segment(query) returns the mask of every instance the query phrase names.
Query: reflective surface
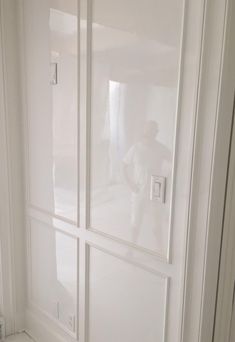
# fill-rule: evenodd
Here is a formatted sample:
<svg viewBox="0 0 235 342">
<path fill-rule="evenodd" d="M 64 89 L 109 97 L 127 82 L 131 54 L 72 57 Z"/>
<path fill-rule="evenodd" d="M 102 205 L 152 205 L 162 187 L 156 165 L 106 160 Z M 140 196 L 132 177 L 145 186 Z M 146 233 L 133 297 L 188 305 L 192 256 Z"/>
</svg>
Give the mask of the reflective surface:
<svg viewBox="0 0 235 342">
<path fill-rule="evenodd" d="M 90 252 L 89 303 L 89 342 L 135 342 L 164 342 L 164 326 L 166 291 L 166 281 L 156 275 L 105 253 L 92 247 Z"/>
<path fill-rule="evenodd" d="M 30 202 L 35 206 L 76 222 L 77 216 L 77 89 L 77 0 L 68 0 L 62 7 L 62 2 L 54 0 L 48 1 L 27 0 L 25 8 L 26 35 L 27 71 L 29 131 L 29 154 Z"/>
<path fill-rule="evenodd" d="M 91 122 L 91 203 L 90 222 L 91 228 L 151 250 L 165 256 L 169 237 L 170 206 L 172 182 L 172 167 L 174 148 L 178 75 L 183 1 L 145 1 L 139 0 L 135 1 L 93 0 L 92 48 Z M 163 177 L 166 181 L 165 198 L 164 202 L 150 200 L 151 191 L 150 184 L 151 176 Z"/>
<path fill-rule="evenodd" d="M 71 331 L 75 332 L 76 312 L 77 314 L 76 302 L 77 280 L 77 248 L 76 239 L 71 238 L 35 220 L 31 220 L 31 241 L 32 285 L 32 299 L 38 306 L 58 320 Z"/>
<path fill-rule="evenodd" d="M 92 342 L 176 342 L 181 338 L 182 317 L 181 313 L 185 273 L 185 243 L 188 232 L 188 200 L 191 187 L 191 168 L 196 95 L 198 87 L 198 58 L 201 54 L 201 34 L 202 0 L 186 2 L 185 39 L 182 74 L 180 116 L 178 128 L 177 155 L 174 154 L 181 30 L 183 18 L 183 0 L 23 0 L 24 4 L 27 86 L 29 164 L 25 168 L 28 172 L 30 202 L 26 203 L 27 215 L 31 221 L 31 229 L 28 235 L 29 246 L 28 255 L 29 290 L 31 297 L 29 308 L 35 315 L 36 322 L 42 318 L 57 330 L 63 340 L 71 340 L 70 332 L 77 332 L 72 338 Z M 173 205 L 172 236 L 169 240 L 169 231 L 172 191 L 173 159 L 176 163 Z M 81 20 L 81 52 L 77 55 L 77 9 Z M 39 329 L 36 323 L 28 322 L 32 331 Z M 81 65 L 79 72 L 79 88 L 77 84 L 77 62 Z M 77 113 L 77 92 L 82 103 Z M 80 230 L 77 224 L 68 220 L 76 221 L 78 206 Z M 44 316 L 35 309 L 32 302 L 44 311 Z M 169 277 L 168 297 L 165 277 Z M 88 256 L 87 244 L 93 246 Z M 78 194 L 81 200 L 77 203 Z"/>
<path fill-rule="evenodd" d="M 194 141 L 189 129 L 194 130 L 195 100 L 198 84 L 198 59 L 201 47 L 201 3 L 192 0 L 187 8 L 185 50 L 183 54 L 182 94 L 176 157 L 174 154 L 181 30 L 183 17 L 183 0 L 67 0 L 23 0 L 25 7 L 25 18 L 29 153 L 28 171 L 30 202 L 27 206 L 27 215 L 32 218 L 29 251 L 30 294 L 34 303 L 46 313 L 54 317 L 53 326 L 67 327 L 61 334 L 63 339 L 70 340 L 67 329 L 74 332 L 76 321 L 79 326 L 79 340 L 93 342 L 175 342 L 181 337 L 181 314 L 185 267 L 185 243 L 188 230 L 188 201 L 191 184 L 191 149 Z M 172 229 L 173 234 L 170 241 L 169 231 L 172 191 L 173 160 L 176 160 Z M 77 3 L 79 3 L 81 50 L 77 56 Z M 159 272 L 169 278 L 169 298 L 167 298 L 166 280 Z M 81 65 L 79 72 L 79 88 L 77 84 L 77 60 Z M 76 221 L 78 207 L 79 213 L 79 226 L 65 219 Z M 77 113 L 77 92 L 82 103 Z M 88 244 L 95 247 L 90 247 L 90 256 L 86 253 Z M 109 236 L 104 238 L 98 232 Z M 77 203 L 78 194 L 81 200 Z"/>
</svg>

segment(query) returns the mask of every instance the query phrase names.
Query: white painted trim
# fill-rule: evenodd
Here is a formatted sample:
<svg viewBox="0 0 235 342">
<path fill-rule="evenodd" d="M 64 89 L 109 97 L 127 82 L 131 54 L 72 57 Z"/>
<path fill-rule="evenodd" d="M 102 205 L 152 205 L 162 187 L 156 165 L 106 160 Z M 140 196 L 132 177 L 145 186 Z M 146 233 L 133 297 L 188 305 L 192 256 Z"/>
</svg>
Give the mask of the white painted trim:
<svg viewBox="0 0 235 342">
<path fill-rule="evenodd" d="M 26 64 L 25 41 L 24 11 L 24 0 L 18 0 L 18 18 L 19 30 L 20 52 L 20 68 L 21 76 L 20 74 L 21 86 L 22 117 L 23 125 L 22 129 L 23 133 L 23 151 L 24 169 L 24 173 L 23 177 L 25 190 L 24 196 L 25 206 L 24 204 L 25 226 L 25 233 L 26 255 L 26 281 L 27 285 L 26 304 L 26 309 L 30 301 L 32 289 L 31 278 L 31 262 L 30 258 L 31 252 L 30 240 L 31 242 L 30 222 L 27 211 L 30 200 L 29 175 L 29 154 L 28 133 L 29 129 L 28 114 L 27 89 L 26 85 L 27 73 Z"/>
<path fill-rule="evenodd" d="M 234 294 L 235 268 L 235 252 L 234 248 L 235 240 L 235 229 L 234 231 L 235 213 L 234 209 L 235 203 L 235 157 L 234 153 L 235 149 L 235 130 L 233 124 L 233 133 L 231 150 L 234 154 L 230 154 L 230 163 L 227 187 L 226 202 L 223 232 L 220 267 L 219 280 L 217 296 L 216 311 L 214 333 L 214 342 L 230 342 L 230 333 L 232 316 L 234 308 L 233 298 Z"/>
<path fill-rule="evenodd" d="M 221 112 L 226 113 L 233 113 L 233 125 L 231 134 L 230 155 L 227 182 L 227 186 L 223 225 L 221 249 L 221 256 L 219 274 L 219 282 L 217 292 L 216 314 L 215 318 L 214 337 L 214 342 L 229 342 L 230 334 L 230 327 L 232 315 L 234 309 L 233 304 L 235 273 L 235 252 L 234 248 L 235 240 L 235 232 L 234 228 L 235 220 L 235 213 L 234 209 L 235 205 L 235 128 L 234 124 L 235 112 L 235 67 L 234 63 L 235 57 L 235 46 L 234 42 L 235 26 L 235 6 L 234 1 L 229 1 L 228 18 L 228 26 L 225 50 L 224 67 L 224 73 L 222 82 L 221 105 Z"/>
<path fill-rule="evenodd" d="M 185 301 L 183 333 L 182 341 L 199 342 L 212 342 L 217 279 L 220 253 L 220 241 L 222 229 L 223 210 L 226 182 L 227 167 L 232 113 L 223 113 L 220 109 L 221 81 L 224 71 L 223 67 L 224 45 L 226 33 L 227 17 L 227 0 L 206 0 L 205 4 L 200 72 L 198 95 L 197 122 L 195 135 L 194 164 L 192 178 L 192 190 L 190 204 L 188 252 L 186 269 L 187 273 L 185 285 Z"/>
<path fill-rule="evenodd" d="M 3 0 L 0 0 L 0 81 L 1 99 L 0 103 L 1 107 L 0 114 L 0 137 L 1 141 L 0 146 L 0 152 L 2 164 L 0 169 L 1 195 L 1 214 L 0 216 L 1 220 L 0 225 L 1 235 L 0 233 L 1 241 L 0 240 L 1 248 L 1 257 L 2 287 L 3 291 L 2 296 L 2 313 L 6 320 L 6 333 L 10 334 L 15 332 L 15 303 L 14 276 L 13 251 L 14 249 L 12 245 L 13 241 L 12 234 L 12 210 L 11 187 L 11 183 L 9 178 L 10 172 L 10 162 L 9 157 L 10 153 L 9 149 L 8 122 L 8 105 L 7 107 L 8 100 L 6 78 L 6 63 L 5 50 L 6 48 L 4 30 L 4 7 Z"/>
<path fill-rule="evenodd" d="M 181 26 L 180 48 L 179 57 L 178 73 L 177 96 L 175 114 L 175 122 L 173 144 L 172 172 L 171 174 L 172 182 L 171 194 L 170 207 L 170 214 L 168 232 L 168 238 L 166 258 L 167 263 L 172 263 L 172 244 L 173 222 L 174 222 L 173 217 L 174 208 L 175 204 L 174 202 L 175 198 L 176 176 L 176 170 L 177 164 L 176 159 L 177 153 L 179 124 L 181 111 L 182 99 L 183 77 L 185 47 L 186 41 L 185 42 L 186 32 L 186 22 L 187 8 L 187 4 L 186 0 L 184 0 L 183 3 Z"/>
<path fill-rule="evenodd" d="M 2 247 L 3 287 L 4 315 L 6 319 L 6 330 L 7 334 L 11 334 L 23 330 L 24 326 L 25 286 L 24 281 L 25 277 L 24 256 L 24 234 L 23 199 L 22 171 L 21 152 L 21 118 L 20 120 L 21 109 L 19 81 L 17 22 L 17 2 L 13 0 L 0 0 L 1 20 L 0 18 L 1 28 L 1 62 L 0 71 L 1 103 L 0 118 L 1 122 L 0 129 L 0 139 L 2 139 L 0 146 L 2 161 L 0 180 L 1 184 L 1 210 L 1 239 Z"/>
<path fill-rule="evenodd" d="M 35 211 L 28 213 L 29 217 L 29 223 L 31 220 L 36 221 L 46 226 L 50 229 L 63 233 L 63 234 L 72 238 L 75 238 L 79 241 L 85 241 L 89 244 L 100 245 L 104 245 L 104 238 L 101 236 L 90 231 L 86 232 L 82 229 L 77 229 L 75 225 L 65 224 L 65 222 L 58 219 L 51 218 L 43 213 Z M 163 274 L 172 278 L 173 272 L 171 264 L 164 264 L 153 256 L 151 254 L 146 260 L 141 258 L 136 262 L 140 267 L 144 267 L 153 271 L 158 271 Z M 109 250 L 119 250 L 120 257 L 125 256 L 129 248 L 124 244 L 121 253 L 120 246 L 110 239 L 108 244 L 106 240 L 106 247 L 107 245 Z M 139 251 L 139 256 L 144 255 L 142 251 Z M 30 230 L 29 232 L 29 241 L 30 239 Z M 30 253 L 30 247 L 28 252 Z M 30 254 L 29 258 L 30 260 Z"/>
<path fill-rule="evenodd" d="M 151 268 L 147 266 L 142 265 L 138 262 L 133 261 L 129 259 L 126 257 L 120 256 L 120 255 L 108 250 L 108 249 L 102 247 L 93 243 L 89 242 L 87 242 L 86 245 L 88 250 L 88 254 L 90 254 L 90 248 L 93 248 L 98 250 L 106 254 L 116 258 L 134 266 L 138 268 L 142 269 L 147 272 L 154 274 L 156 276 L 165 280 L 169 279 L 169 277 L 166 273 L 162 273 L 157 270 Z"/>
</svg>

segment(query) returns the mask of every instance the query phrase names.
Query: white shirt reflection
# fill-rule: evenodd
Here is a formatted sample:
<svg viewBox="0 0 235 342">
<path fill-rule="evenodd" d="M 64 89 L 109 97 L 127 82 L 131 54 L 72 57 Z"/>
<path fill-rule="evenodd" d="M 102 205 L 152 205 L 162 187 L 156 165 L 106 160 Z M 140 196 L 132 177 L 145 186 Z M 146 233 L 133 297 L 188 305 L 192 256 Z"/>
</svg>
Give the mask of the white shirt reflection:
<svg viewBox="0 0 235 342">
<path fill-rule="evenodd" d="M 171 153 L 163 144 L 156 140 L 156 137 L 159 131 L 157 123 L 154 121 L 148 121 L 145 126 L 142 138 L 130 148 L 123 160 L 124 166 L 124 176 L 126 181 L 132 192 L 131 222 L 133 233 L 133 242 L 136 242 L 142 222 L 144 214 L 148 207 L 152 207 L 153 205 L 150 200 L 150 187 L 151 175 L 167 176 L 171 159 Z M 151 213 L 153 220 L 158 219 L 158 214 L 155 207 L 155 212 L 151 210 Z"/>
</svg>

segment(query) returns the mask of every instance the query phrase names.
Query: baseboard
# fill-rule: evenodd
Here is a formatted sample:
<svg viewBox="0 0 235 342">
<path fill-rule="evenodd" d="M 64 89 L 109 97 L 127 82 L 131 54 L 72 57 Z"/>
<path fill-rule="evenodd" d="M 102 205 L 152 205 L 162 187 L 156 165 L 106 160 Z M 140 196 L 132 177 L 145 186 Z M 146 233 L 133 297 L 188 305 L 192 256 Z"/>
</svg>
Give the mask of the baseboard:
<svg viewBox="0 0 235 342">
<path fill-rule="evenodd" d="M 21 314 L 23 313 L 17 314 L 16 312 L 15 317 L 15 331 L 13 332 L 18 333 L 20 333 L 25 331 L 25 313 Z"/>
<path fill-rule="evenodd" d="M 50 322 L 47 318 L 42 316 L 44 315 L 40 315 L 30 310 L 26 310 L 26 332 L 37 342 L 76 342 L 76 339 L 73 338 L 67 334 L 61 329 L 55 325 Z"/>
</svg>

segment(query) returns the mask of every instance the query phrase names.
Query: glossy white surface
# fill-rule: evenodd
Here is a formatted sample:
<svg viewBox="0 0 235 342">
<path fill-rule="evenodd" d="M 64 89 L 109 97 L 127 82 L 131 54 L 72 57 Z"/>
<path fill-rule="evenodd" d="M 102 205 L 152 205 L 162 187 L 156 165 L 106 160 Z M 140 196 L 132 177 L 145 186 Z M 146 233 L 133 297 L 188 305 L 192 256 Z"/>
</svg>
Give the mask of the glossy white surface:
<svg viewBox="0 0 235 342">
<path fill-rule="evenodd" d="M 74 221 L 77 219 L 77 95 L 77 15 L 61 9 L 59 5 L 61 1 L 44 1 L 31 0 L 25 2 L 25 21 L 27 61 L 28 125 L 29 175 L 30 181 L 29 200 L 32 205 Z M 57 84 L 52 84 L 53 63 L 57 63 Z M 76 10 L 76 1 L 67 1 L 72 8 Z"/>
<path fill-rule="evenodd" d="M 71 6 L 74 2 L 24 0 L 26 7 L 28 92 L 29 112 L 29 145 L 30 155 L 29 172 L 31 204 L 27 212 L 32 219 L 30 246 L 32 269 L 30 280 L 33 304 L 36 312 L 40 308 L 68 328 L 66 319 L 58 320 L 58 303 L 62 300 L 66 317 L 76 310 L 79 326 L 78 335 L 80 341 L 94 342 L 125 341 L 165 342 L 164 333 L 170 342 L 180 341 L 183 292 L 184 259 L 191 171 L 195 95 L 197 88 L 197 56 L 200 31 L 197 16 L 191 15 L 190 24 L 194 27 L 187 52 L 181 46 L 184 1 L 152 0 L 144 1 L 80 0 L 80 36 L 76 37 L 76 7 Z M 65 76 L 76 69 L 71 60 L 78 59 L 80 66 L 79 88 L 80 106 L 79 114 L 68 125 L 67 116 L 60 106 L 69 102 L 74 83 L 60 89 L 60 71 L 58 75 L 58 84 L 41 87 L 46 82 L 40 80 L 39 74 L 50 81 L 51 73 L 55 84 L 54 70 L 49 70 L 48 61 L 58 64 L 58 68 L 63 65 L 62 54 L 66 50 Z M 162 177 L 166 183 L 164 202 L 150 200 L 151 191 L 150 186 L 151 176 Z M 76 38 L 80 38 L 81 51 L 77 57 L 74 48 Z M 75 223 L 67 222 L 66 218 L 76 220 L 76 210 L 79 215 L 79 229 Z M 37 102 L 37 98 L 43 93 L 49 102 Z M 188 61 L 180 68 L 180 53 Z M 76 202 L 78 173 L 80 203 Z M 93 245 L 90 256 L 86 252 L 87 243 Z M 178 91 L 183 95 L 182 104 L 178 106 Z M 41 73 L 35 71 L 35 61 L 40 64 Z M 169 277 L 169 297 L 166 290 L 166 277 Z M 45 110 L 42 118 L 37 114 L 40 108 Z M 76 308 L 75 288 L 79 295 L 78 304 Z M 76 138 L 79 143 L 79 152 L 73 142 Z M 178 122 L 177 141 L 175 145 L 175 130 Z M 55 149 L 58 153 L 58 159 L 52 158 Z M 51 29 L 48 42 L 48 21 Z M 73 244 L 79 240 L 79 249 Z M 78 283 L 75 275 L 79 268 Z M 68 146 L 64 141 L 64 134 L 68 140 Z M 60 235 L 58 249 L 56 238 Z M 62 335 L 69 332 L 62 328 Z M 76 129 L 79 119 L 79 135 Z M 75 165 L 79 159 L 79 171 Z M 201 5 L 194 2 L 193 8 Z M 33 51 L 38 40 L 39 46 Z M 61 284 L 65 291 L 60 292 Z M 56 230 L 63 230 L 64 235 Z"/>
<path fill-rule="evenodd" d="M 77 277 L 77 244 L 76 239 L 67 236 L 35 220 L 31 220 L 31 263 L 32 275 L 31 279 L 32 283 L 32 301 L 39 307 L 66 326 L 71 331 L 75 331 L 75 326 L 71 327 L 69 324 L 69 317 L 74 315 L 74 325 L 77 309 L 76 305 Z"/>
<path fill-rule="evenodd" d="M 167 294 L 166 279 L 126 262 L 118 258 L 91 247 L 90 250 L 89 275 L 89 342 L 120 342 L 118 341 L 127 342 L 133 341 L 138 342 L 164 342 L 164 337 L 165 315 Z"/>
<path fill-rule="evenodd" d="M 183 6 L 183 1 L 177 0 L 169 12 L 169 1 L 135 1 L 93 0 L 92 37 L 91 130 L 91 195 L 90 226 L 94 229 L 166 256 L 169 237 L 170 207 L 172 192 L 172 178 L 177 102 L 181 29 Z M 152 175 L 166 178 L 165 203 L 150 200 L 150 180 Z M 171 27 L 166 25 L 171 21 Z"/>
</svg>

